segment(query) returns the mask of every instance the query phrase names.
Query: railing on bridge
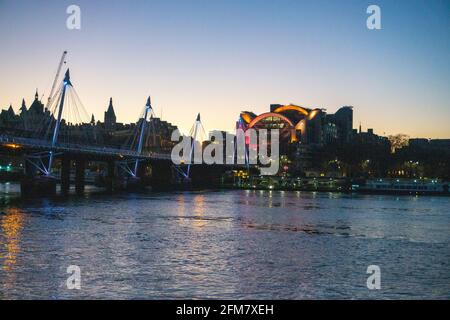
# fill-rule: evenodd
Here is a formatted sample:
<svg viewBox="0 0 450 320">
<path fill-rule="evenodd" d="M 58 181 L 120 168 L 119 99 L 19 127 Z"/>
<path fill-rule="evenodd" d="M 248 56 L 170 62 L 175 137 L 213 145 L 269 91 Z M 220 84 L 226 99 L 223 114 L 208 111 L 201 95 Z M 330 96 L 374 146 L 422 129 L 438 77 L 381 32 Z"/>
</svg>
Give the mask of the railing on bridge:
<svg viewBox="0 0 450 320">
<path fill-rule="evenodd" d="M 130 157 L 144 159 L 168 160 L 172 159 L 170 154 L 153 152 L 149 151 L 144 151 L 140 153 L 136 151 L 132 151 L 128 149 L 107 147 L 101 147 L 77 144 L 75 143 L 59 143 L 52 147 L 52 143 L 49 141 L 39 139 L 16 137 L 5 135 L 0 135 L 0 143 L 4 145 L 9 145 L 19 147 L 26 147 L 36 149 L 41 149 L 47 151 L 53 150 L 54 151 L 61 151 L 84 154 L 95 154 L 109 156 Z"/>
</svg>

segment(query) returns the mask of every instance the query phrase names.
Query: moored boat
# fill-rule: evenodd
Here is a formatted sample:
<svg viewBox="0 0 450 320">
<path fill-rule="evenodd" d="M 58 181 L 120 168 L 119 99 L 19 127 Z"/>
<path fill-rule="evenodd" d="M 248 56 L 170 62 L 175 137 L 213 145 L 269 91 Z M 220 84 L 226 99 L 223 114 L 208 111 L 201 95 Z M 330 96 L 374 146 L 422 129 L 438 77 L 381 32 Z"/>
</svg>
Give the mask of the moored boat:
<svg viewBox="0 0 450 320">
<path fill-rule="evenodd" d="M 365 183 L 352 185 L 352 191 L 360 192 L 375 193 L 409 194 L 449 194 L 449 184 L 438 179 L 374 179 L 372 180 L 366 180 Z"/>
</svg>

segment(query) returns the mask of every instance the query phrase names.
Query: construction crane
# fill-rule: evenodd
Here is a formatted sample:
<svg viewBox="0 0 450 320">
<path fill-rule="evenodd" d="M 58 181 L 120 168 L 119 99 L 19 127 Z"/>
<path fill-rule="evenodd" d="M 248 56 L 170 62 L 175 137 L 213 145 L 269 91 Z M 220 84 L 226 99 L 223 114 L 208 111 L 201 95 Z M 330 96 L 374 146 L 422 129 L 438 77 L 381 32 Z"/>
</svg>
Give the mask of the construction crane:
<svg viewBox="0 0 450 320">
<path fill-rule="evenodd" d="M 50 93 L 48 97 L 47 106 L 48 109 L 51 103 L 51 100 L 53 96 L 55 89 L 57 81 L 59 77 L 62 66 L 65 62 L 65 58 L 67 54 L 67 51 L 64 51 L 62 55 L 60 60 L 55 78 L 52 85 Z"/>
</svg>

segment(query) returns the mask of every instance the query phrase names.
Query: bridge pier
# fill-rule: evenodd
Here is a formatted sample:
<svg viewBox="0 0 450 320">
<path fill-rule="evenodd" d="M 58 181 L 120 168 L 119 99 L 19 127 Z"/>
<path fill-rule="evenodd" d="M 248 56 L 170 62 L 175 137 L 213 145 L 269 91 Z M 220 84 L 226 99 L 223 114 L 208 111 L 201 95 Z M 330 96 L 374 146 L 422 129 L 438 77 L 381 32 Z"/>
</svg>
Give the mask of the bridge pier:
<svg viewBox="0 0 450 320">
<path fill-rule="evenodd" d="M 85 173 L 86 161 L 83 159 L 77 159 L 75 162 L 75 189 L 77 194 L 80 194 L 84 192 L 85 184 Z"/>
<path fill-rule="evenodd" d="M 136 171 L 137 177 L 142 178 L 144 178 L 146 173 L 146 168 L 147 166 L 145 162 L 144 161 L 140 161 L 138 164 L 137 173 Z"/>
<path fill-rule="evenodd" d="M 41 175 L 37 175 L 37 171 L 33 164 L 25 156 L 24 167 L 25 173 L 24 178 L 20 181 L 21 187 L 21 196 L 25 197 L 46 196 L 52 196 L 56 194 L 56 179 L 50 176 Z"/>
<path fill-rule="evenodd" d="M 146 165 L 143 161 L 139 161 L 136 171 L 134 176 L 135 162 L 131 160 L 129 163 L 120 165 L 117 167 L 118 173 L 116 177 L 115 176 L 114 190 L 131 191 L 141 191 L 145 189 L 148 185 L 148 179 L 146 179 Z"/>
<path fill-rule="evenodd" d="M 107 164 L 107 168 L 106 187 L 107 191 L 111 192 L 114 188 L 115 172 L 115 162 L 113 161 L 108 161 Z"/>
<path fill-rule="evenodd" d="M 146 174 L 147 163 L 141 160 L 138 164 L 136 173 L 136 177 L 129 176 L 126 183 L 127 184 L 126 189 L 132 191 L 140 191 L 144 190 L 150 185 L 149 180 Z"/>
<path fill-rule="evenodd" d="M 64 156 L 61 160 L 61 192 L 66 195 L 69 191 L 70 187 L 70 177 L 71 161 L 69 157 Z"/>
<path fill-rule="evenodd" d="M 36 169 L 32 164 L 30 161 L 29 162 L 25 156 L 24 163 L 24 171 L 25 177 L 30 178 L 34 177 L 36 174 Z"/>
</svg>

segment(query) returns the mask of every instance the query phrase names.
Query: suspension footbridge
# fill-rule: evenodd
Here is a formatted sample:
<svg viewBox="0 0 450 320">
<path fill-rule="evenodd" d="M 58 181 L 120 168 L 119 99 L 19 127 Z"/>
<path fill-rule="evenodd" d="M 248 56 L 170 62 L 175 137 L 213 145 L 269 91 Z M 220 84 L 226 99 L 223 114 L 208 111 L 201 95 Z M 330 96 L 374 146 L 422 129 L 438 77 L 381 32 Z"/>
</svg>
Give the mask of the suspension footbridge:
<svg viewBox="0 0 450 320">
<path fill-rule="evenodd" d="M 83 192 L 85 184 L 85 171 L 88 162 L 103 162 L 105 168 L 102 183 L 107 189 L 140 188 L 146 185 L 159 186 L 189 181 L 192 174 L 190 165 L 174 165 L 171 160 L 170 146 L 153 150 L 147 147 L 159 133 L 154 124 L 155 119 L 150 97 L 148 97 L 142 112 L 136 124 L 131 127 L 127 138 L 120 143 L 108 145 L 96 130 L 96 126 L 85 120 L 88 116 L 73 86 L 68 68 L 58 90 L 53 90 L 57 82 L 53 83 L 51 94 L 41 116 L 26 116 L 22 124 L 4 127 L 0 126 L 0 153 L 22 157 L 24 161 L 24 178 L 21 183 L 22 194 L 52 194 L 56 192 L 56 185 L 60 182 L 63 193 L 70 189 L 70 172 L 75 169 L 75 190 Z M 192 146 L 196 141 L 199 131 L 203 129 L 198 115 L 190 134 L 192 139 Z M 148 176 L 149 167 L 152 172 Z M 114 132 L 111 139 L 115 139 Z M 64 59 L 64 53 L 60 65 Z"/>
</svg>

